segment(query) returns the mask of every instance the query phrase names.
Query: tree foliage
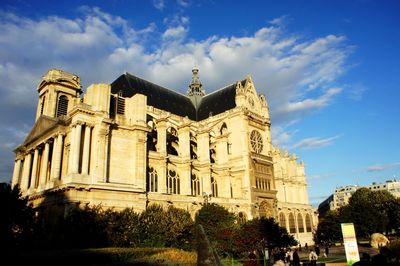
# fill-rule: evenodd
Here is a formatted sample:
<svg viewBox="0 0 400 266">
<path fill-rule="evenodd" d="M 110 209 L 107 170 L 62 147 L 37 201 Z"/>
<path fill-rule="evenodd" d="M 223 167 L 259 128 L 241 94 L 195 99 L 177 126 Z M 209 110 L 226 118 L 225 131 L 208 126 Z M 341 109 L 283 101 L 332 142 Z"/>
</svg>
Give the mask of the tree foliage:
<svg viewBox="0 0 400 266">
<path fill-rule="evenodd" d="M 21 191 L 18 186 L 11 187 L 11 185 L 6 183 L 0 183 L 0 196 L 1 208 L 0 231 L 0 241 L 2 248 L 12 248 L 29 246 L 33 239 L 36 226 L 33 208 L 27 204 L 27 199 L 22 197 Z"/>
<path fill-rule="evenodd" d="M 366 188 L 359 188 L 352 196 L 349 200 L 349 204 L 340 208 L 337 211 L 329 212 L 325 216 L 320 218 L 317 231 L 316 236 L 318 242 L 326 242 L 341 241 L 342 237 L 340 227 L 340 223 L 354 223 L 356 234 L 358 238 L 369 238 L 371 234 L 378 232 L 383 233 L 393 230 L 399 231 L 400 225 L 400 201 L 387 191 L 372 191 Z"/>
</svg>

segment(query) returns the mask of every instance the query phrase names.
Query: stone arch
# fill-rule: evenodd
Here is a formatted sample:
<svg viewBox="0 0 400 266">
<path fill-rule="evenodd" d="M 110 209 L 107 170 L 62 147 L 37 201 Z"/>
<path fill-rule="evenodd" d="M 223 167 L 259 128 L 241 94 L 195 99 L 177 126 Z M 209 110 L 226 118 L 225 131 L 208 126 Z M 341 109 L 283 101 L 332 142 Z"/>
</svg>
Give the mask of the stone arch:
<svg viewBox="0 0 400 266">
<path fill-rule="evenodd" d="M 260 217 L 264 217 L 269 218 L 274 217 L 274 212 L 273 205 L 271 201 L 272 200 L 264 200 L 260 203 L 259 210 L 259 215 Z"/>
<path fill-rule="evenodd" d="M 153 117 L 149 115 L 147 115 L 147 125 L 150 129 L 150 130 L 147 134 L 147 149 L 150 151 L 157 151 L 156 146 L 157 148 L 157 140 L 158 136 L 157 131 L 156 124 Z"/>
<path fill-rule="evenodd" d="M 168 168 L 167 173 L 167 193 L 170 194 L 180 194 L 180 179 L 178 174 L 176 170 L 172 168 Z"/>
<path fill-rule="evenodd" d="M 242 211 L 238 213 L 237 218 L 237 223 L 239 224 L 243 224 L 247 222 L 247 216 L 245 212 Z"/>
<path fill-rule="evenodd" d="M 287 229 L 286 226 L 287 226 L 286 223 L 286 217 L 284 213 L 282 212 L 280 212 L 278 218 L 279 216 L 279 225 L 282 227 Z"/>
<path fill-rule="evenodd" d="M 68 109 L 68 103 L 69 101 L 67 96 L 66 95 L 62 95 L 60 96 L 59 96 L 57 104 L 57 110 L 56 117 L 61 117 L 59 116 L 67 115 Z"/>
<path fill-rule="evenodd" d="M 169 127 L 167 130 L 167 154 L 175 155 L 178 156 L 179 144 L 178 132 L 177 131 L 174 127 Z"/>
<path fill-rule="evenodd" d="M 228 130 L 227 126 L 225 122 L 223 122 L 220 128 L 220 133 L 221 135 L 225 135 L 226 134 Z"/>
<path fill-rule="evenodd" d="M 307 213 L 305 218 L 306 224 L 306 232 L 311 232 L 312 230 L 312 225 L 310 215 L 311 214 Z"/>
<path fill-rule="evenodd" d="M 304 233 L 304 228 L 305 230 L 304 226 L 303 217 L 300 212 L 299 214 L 298 212 L 297 216 L 297 220 L 298 228 L 299 233 Z"/>
<path fill-rule="evenodd" d="M 296 233 L 296 226 L 294 214 L 291 211 L 288 216 L 289 229 L 289 233 L 294 234 L 292 233 Z"/>
</svg>

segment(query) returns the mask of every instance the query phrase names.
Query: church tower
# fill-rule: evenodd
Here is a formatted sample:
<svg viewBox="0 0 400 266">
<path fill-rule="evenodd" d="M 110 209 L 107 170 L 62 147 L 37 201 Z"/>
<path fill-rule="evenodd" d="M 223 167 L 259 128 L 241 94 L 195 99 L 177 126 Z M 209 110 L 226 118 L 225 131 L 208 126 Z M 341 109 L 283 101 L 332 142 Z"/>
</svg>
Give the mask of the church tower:
<svg viewBox="0 0 400 266">
<path fill-rule="evenodd" d="M 197 110 L 201 102 L 203 96 L 205 96 L 205 92 L 203 88 L 202 87 L 202 83 L 200 82 L 198 74 L 199 70 L 197 67 L 193 67 L 192 72 L 193 73 L 191 82 L 189 86 L 188 93 L 187 93 L 191 101 Z"/>
<path fill-rule="evenodd" d="M 54 69 L 50 69 L 43 77 L 38 87 L 39 98 L 38 102 L 36 118 L 36 122 L 40 116 L 45 115 L 51 117 L 59 117 L 67 114 L 68 111 L 72 108 L 74 101 L 78 100 L 82 92 L 80 82 L 80 78 L 77 76 L 62 70 Z"/>
</svg>

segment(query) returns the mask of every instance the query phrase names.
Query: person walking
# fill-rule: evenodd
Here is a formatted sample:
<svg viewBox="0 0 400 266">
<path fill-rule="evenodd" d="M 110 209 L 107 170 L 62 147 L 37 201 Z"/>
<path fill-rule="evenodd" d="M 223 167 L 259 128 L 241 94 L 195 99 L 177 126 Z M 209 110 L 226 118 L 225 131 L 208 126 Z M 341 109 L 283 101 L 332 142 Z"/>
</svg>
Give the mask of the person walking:
<svg viewBox="0 0 400 266">
<path fill-rule="evenodd" d="M 292 265 L 295 266 L 300 266 L 300 259 L 297 249 L 295 249 L 293 253 L 293 258 Z"/>
<path fill-rule="evenodd" d="M 316 262 L 318 258 L 317 254 L 311 249 L 310 254 L 309 252 L 309 257 L 310 265 L 312 266 L 316 266 Z"/>
</svg>

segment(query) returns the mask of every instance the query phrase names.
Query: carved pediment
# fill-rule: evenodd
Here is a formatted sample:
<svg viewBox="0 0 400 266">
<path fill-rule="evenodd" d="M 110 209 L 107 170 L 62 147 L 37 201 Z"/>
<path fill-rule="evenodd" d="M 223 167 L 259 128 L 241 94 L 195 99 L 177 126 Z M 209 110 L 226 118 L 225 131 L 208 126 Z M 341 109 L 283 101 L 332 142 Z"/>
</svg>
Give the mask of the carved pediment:
<svg viewBox="0 0 400 266">
<path fill-rule="evenodd" d="M 36 122 L 32 129 L 26 138 L 24 142 L 24 145 L 28 145 L 30 143 L 34 141 L 53 129 L 57 127 L 57 125 L 61 124 L 61 120 L 47 116 L 42 115 Z"/>
</svg>

